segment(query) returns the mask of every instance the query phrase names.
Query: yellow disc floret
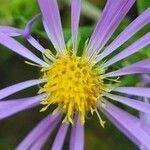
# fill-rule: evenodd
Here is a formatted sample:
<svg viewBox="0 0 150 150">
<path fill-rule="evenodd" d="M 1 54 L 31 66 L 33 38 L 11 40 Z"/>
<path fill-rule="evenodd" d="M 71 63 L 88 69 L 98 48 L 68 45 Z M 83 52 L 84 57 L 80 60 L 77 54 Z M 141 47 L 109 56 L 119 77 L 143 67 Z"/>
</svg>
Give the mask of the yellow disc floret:
<svg viewBox="0 0 150 150">
<path fill-rule="evenodd" d="M 45 106 L 41 111 L 45 111 L 51 104 L 55 104 L 59 107 L 56 108 L 61 108 L 65 115 L 66 115 L 65 120 L 66 121 L 73 122 L 73 120 L 75 112 L 79 112 L 80 114 L 80 119 L 83 125 L 85 121 L 85 117 L 89 111 L 90 112 L 93 113 L 96 109 L 96 104 L 98 100 L 101 96 L 101 91 L 103 88 L 103 82 L 99 75 L 98 75 L 97 71 L 94 70 L 91 63 L 90 63 L 86 60 L 82 58 L 74 56 L 68 56 L 68 55 L 61 58 L 58 58 L 50 67 L 44 68 L 42 70 L 43 74 L 44 72 L 43 78 L 47 80 L 46 84 L 40 89 L 40 92 L 47 92 L 48 96 L 43 100 L 42 104 L 47 106 Z"/>
</svg>

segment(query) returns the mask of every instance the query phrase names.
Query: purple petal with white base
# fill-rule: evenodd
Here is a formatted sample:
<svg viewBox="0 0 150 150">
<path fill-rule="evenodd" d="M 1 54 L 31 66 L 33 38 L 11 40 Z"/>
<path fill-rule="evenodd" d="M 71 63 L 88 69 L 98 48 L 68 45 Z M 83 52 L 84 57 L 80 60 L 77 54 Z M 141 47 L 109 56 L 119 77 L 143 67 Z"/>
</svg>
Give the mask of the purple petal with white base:
<svg viewBox="0 0 150 150">
<path fill-rule="evenodd" d="M 139 96 L 150 98 L 150 88 L 142 87 L 119 87 L 112 90 L 113 91 L 123 93 L 130 95 Z"/>
<path fill-rule="evenodd" d="M 78 30 L 79 24 L 80 14 L 81 4 L 81 0 L 72 0 L 71 11 L 71 21 L 72 35 L 73 50 L 76 54 L 77 50 L 77 44 Z"/>
<path fill-rule="evenodd" d="M 49 65 L 40 59 L 26 48 L 14 39 L 8 36 L 3 33 L 0 32 L 0 44 L 1 44 L 15 52 L 24 57 L 42 66 L 47 66 Z"/>
<path fill-rule="evenodd" d="M 139 111 L 146 112 L 146 113 L 150 113 L 150 104 L 147 104 L 143 102 L 129 98 L 121 96 L 118 96 L 113 94 L 105 93 L 104 96 L 110 98 L 111 99 L 119 102 L 135 109 Z"/>
<path fill-rule="evenodd" d="M 68 149 L 73 150 L 84 150 L 84 126 L 80 123 L 79 118 L 79 114 L 76 114 L 73 126 L 72 125 L 71 137 L 70 144 L 70 148 Z"/>
<path fill-rule="evenodd" d="M 62 115 L 63 114 L 59 113 L 55 115 L 49 115 L 40 122 L 27 136 L 18 146 L 16 149 L 17 150 L 30 149 L 31 146 L 41 137 L 42 137 L 43 134 L 49 130 L 50 130 L 50 129 L 53 125 L 54 124 L 56 123 L 54 122 L 59 122 L 61 119 Z"/>
<path fill-rule="evenodd" d="M 50 39 L 54 45 L 54 46 L 59 52 L 63 53 L 63 50 L 66 50 L 66 48 L 63 34 L 61 22 L 59 11 L 58 7 L 57 2 L 56 0 L 38 0 L 39 5 L 42 13 L 43 15 L 44 20 L 47 27 L 48 32 L 49 30 L 50 35 L 54 36 L 52 37 L 55 37 Z"/>
<path fill-rule="evenodd" d="M 140 147 L 142 147 L 148 150 L 150 149 L 150 144 L 149 146 L 150 140 L 150 135 L 145 132 L 142 127 L 142 125 L 143 123 L 137 118 L 122 110 L 112 104 L 107 101 L 105 101 L 105 107 L 103 107 L 99 106 L 99 109 L 107 116 L 109 120 L 111 120 L 113 124 L 129 138 L 133 142 Z M 149 129 L 147 126 L 147 130 L 148 129 L 150 130 L 150 126 Z"/>
<path fill-rule="evenodd" d="M 148 33 L 135 42 L 127 48 L 118 54 L 116 55 L 108 61 L 102 66 L 107 67 L 127 57 L 137 52 L 143 48 L 150 44 L 150 32 Z"/>
<path fill-rule="evenodd" d="M 31 87 L 35 85 L 37 85 L 46 81 L 42 79 L 33 79 L 35 80 L 30 80 L 19 83 L 16 84 L 5 88 L 0 90 L 0 100 L 15 93 L 25 89 Z"/>
<path fill-rule="evenodd" d="M 52 147 L 52 150 L 62 150 L 64 141 L 66 136 L 69 125 L 70 124 L 63 123 L 60 128 L 57 134 Z"/>
<path fill-rule="evenodd" d="M 97 25 L 95 29 L 95 30 L 92 35 L 88 46 L 87 47 L 88 53 L 89 51 L 90 56 L 94 54 L 95 52 L 98 53 L 103 47 L 109 39 L 114 32 L 118 26 L 129 10 L 132 6 L 134 4 L 135 0 L 108 0 L 105 8 L 103 12 L 102 16 Z"/>
<path fill-rule="evenodd" d="M 25 98 L 13 100 L 9 100 L 1 101 L 0 104 L 0 120 L 4 119 L 4 118 L 8 117 L 17 113 L 33 107 L 35 107 L 39 105 L 43 98 L 45 98 L 47 94 L 42 94 L 38 96 Z"/>
<path fill-rule="evenodd" d="M 124 30 L 122 31 L 124 32 L 120 33 L 120 35 L 114 40 L 113 41 L 102 53 L 98 56 L 96 60 L 97 62 L 104 58 L 114 51 L 118 48 L 129 39 L 136 33 L 146 25 L 149 23 L 150 23 L 150 8 L 145 11 L 138 17 Z"/>
</svg>

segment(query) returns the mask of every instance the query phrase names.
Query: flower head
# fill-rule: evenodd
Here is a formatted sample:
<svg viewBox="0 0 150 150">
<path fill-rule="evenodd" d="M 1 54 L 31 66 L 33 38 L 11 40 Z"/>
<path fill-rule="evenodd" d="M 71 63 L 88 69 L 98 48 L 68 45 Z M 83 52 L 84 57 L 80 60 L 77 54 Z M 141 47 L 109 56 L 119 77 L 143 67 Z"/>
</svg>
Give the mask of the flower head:
<svg viewBox="0 0 150 150">
<path fill-rule="evenodd" d="M 56 104 L 59 106 L 55 109 L 57 110 L 62 109 L 66 116 L 64 120 L 64 121 L 73 123 L 75 111 L 80 113 L 80 121 L 83 125 L 84 123 L 86 114 L 89 112 L 94 113 L 92 112 L 96 109 L 96 105 L 97 101 L 102 95 L 101 90 L 105 90 L 102 78 L 93 68 L 92 64 L 83 58 L 74 56 L 71 56 L 67 54 L 67 55 L 57 59 L 57 61 L 53 63 L 50 67 L 43 68 L 42 71 L 44 74 L 43 78 L 47 81 L 45 85 L 40 89 L 40 92 L 45 92 L 50 94 L 44 99 L 45 100 L 41 103 L 46 106 L 40 111 L 44 111 L 52 104 Z"/>
<path fill-rule="evenodd" d="M 27 24 L 24 30 L 11 27 L 0 27 L 0 43 L 35 63 L 27 62 L 27 63 L 41 68 L 42 78 L 23 82 L 0 90 L 0 113 L 1 111 L 0 119 L 3 119 L 20 111 L 42 104 L 42 108 L 41 111 L 45 111 L 53 105 L 55 106 L 53 113 L 42 120 L 20 144 L 17 148 L 18 150 L 27 149 L 41 149 L 52 132 L 61 120 L 62 122 L 52 147 L 53 150 L 58 150 L 62 148 L 67 131 L 70 123 L 72 124 L 72 128 L 70 144 L 70 149 L 81 150 L 84 148 L 84 125 L 87 115 L 96 112 L 101 124 L 103 128 L 105 121 L 101 119 L 100 111 L 104 113 L 113 123 L 116 126 L 130 139 L 138 146 L 146 149 L 150 149 L 150 135 L 140 127 L 144 124 L 139 118 L 128 113 L 111 103 L 111 101 L 116 101 L 132 108 L 143 112 L 150 113 L 150 104 L 144 103 L 140 101 L 122 96 L 120 96 L 116 93 L 128 94 L 143 97 L 150 97 L 150 89 L 139 87 L 120 87 L 114 83 L 118 82 L 118 78 L 125 75 L 135 74 L 150 73 L 150 59 L 146 59 L 136 63 L 114 71 L 109 71 L 110 66 L 131 55 L 150 44 L 150 33 L 146 34 L 128 47 L 107 61 L 104 61 L 105 58 L 132 37 L 133 35 L 150 22 L 150 9 L 148 9 L 136 19 L 123 31 L 118 36 L 113 42 L 106 46 L 109 39 L 136 0 L 108 0 L 101 16 L 91 37 L 85 44 L 82 56 L 78 56 L 78 31 L 80 12 L 80 0 L 72 0 L 71 20 L 72 46 L 71 48 L 66 46 L 63 34 L 60 16 L 56 0 L 38 0 L 39 5 L 42 13 L 42 19 L 44 27 L 56 51 L 56 55 L 53 54 L 52 51 L 40 45 L 32 36 L 30 32 L 33 24 L 39 15 L 30 20 Z M 42 84 L 38 92 L 38 96 L 14 100 L 4 100 L 4 98 L 19 91 L 38 84 Z M 13 37 L 21 35 L 33 46 L 42 53 L 44 59 L 39 58 L 18 42 Z M 146 130 L 150 129 L 147 125 Z"/>
</svg>

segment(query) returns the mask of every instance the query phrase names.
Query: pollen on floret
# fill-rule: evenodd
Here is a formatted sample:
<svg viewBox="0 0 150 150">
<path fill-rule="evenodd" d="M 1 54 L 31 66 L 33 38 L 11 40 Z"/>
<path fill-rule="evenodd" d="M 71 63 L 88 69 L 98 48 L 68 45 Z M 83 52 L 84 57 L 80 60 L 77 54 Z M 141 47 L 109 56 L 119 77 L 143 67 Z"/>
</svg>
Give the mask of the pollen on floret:
<svg viewBox="0 0 150 150">
<path fill-rule="evenodd" d="M 106 89 L 105 88 L 102 78 L 101 77 L 98 73 L 93 67 L 92 63 L 81 57 L 67 55 L 57 59 L 50 67 L 42 68 L 43 78 L 47 80 L 47 81 L 43 87 L 41 88 L 39 92 L 44 92 L 48 93 L 48 95 L 41 103 L 42 105 L 46 105 L 41 109 L 41 111 L 45 111 L 51 104 L 56 104 L 57 108 L 55 111 L 56 113 L 59 108 L 64 112 L 65 116 L 65 117 L 64 121 L 73 123 L 74 116 L 76 112 L 79 112 L 80 116 L 80 120 L 82 124 L 84 124 L 86 115 L 90 112 L 92 115 L 94 111 L 97 112 L 96 105 L 97 101 L 99 100 L 102 95 L 101 91 Z M 105 123 L 101 121 L 101 124 Z"/>
</svg>

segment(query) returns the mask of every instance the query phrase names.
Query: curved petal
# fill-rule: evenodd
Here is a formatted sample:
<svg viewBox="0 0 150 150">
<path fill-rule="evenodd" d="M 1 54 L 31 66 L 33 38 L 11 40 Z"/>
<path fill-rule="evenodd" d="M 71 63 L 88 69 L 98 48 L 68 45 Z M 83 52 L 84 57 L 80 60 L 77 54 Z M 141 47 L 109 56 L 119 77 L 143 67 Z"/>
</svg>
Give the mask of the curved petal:
<svg viewBox="0 0 150 150">
<path fill-rule="evenodd" d="M 58 114 L 54 115 L 49 115 L 45 118 L 30 132 L 25 138 L 18 146 L 16 149 L 17 150 L 29 149 L 34 143 L 37 143 L 35 142 L 39 140 L 38 139 L 42 137 L 43 134 L 52 129 L 49 128 L 53 127 L 54 129 L 53 124 L 57 124 L 57 122 L 59 122 L 62 116 L 59 112 Z"/>
<path fill-rule="evenodd" d="M 26 25 L 25 29 L 24 30 L 23 35 L 27 40 L 29 38 L 31 34 L 31 30 L 34 23 L 38 18 L 40 15 L 39 13 L 38 15 L 34 16 L 31 20 L 30 19 Z"/>
<path fill-rule="evenodd" d="M 33 107 L 38 106 L 44 97 L 46 97 L 47 94 L 42 94 L 38 96 L 25 98 L 13 100 L 9 100 L 1 101 L 0 104 L 0 120 L 4 119 L 5 118 L 15 114 L 21 111 L 23 111 L 27 109 L 29 109 Z"/>
<path fill-rule="evenodd" d="M 139 16 L 124 30 L 123 31 L 123 32 L 119 34 L 117 38 L 97 57 L 96 62 L 97 60 L 97 62 L 104 58 L 114 51 L 118 48 L 134 35 L 136 33 L 146 25 L 149 23 L 150 23 L 150 8 L 145 11 Z"/>
<path fill-rule="evenodd" d="M 31 30 L 34 23 L 38 18 L 41 14 L 39 14 L 35 16 L 30 20 L 29 20 L 23 32 L 23 35 L 28 42 L 38 50 L 43 53 L 45 52 L 45 48 L 41 45 L 40 45 L 38 41 L 34 39 L 31 35 Z M 53 56 L 52 59 L 53 61 Z"/>
<path fill-rule="evenodd" d="M 132 6 L 134 4 L 135 0 L 108 0 L 105 8 L 102 14 L 101 18 L 97 24 L 97 25 L 92 35 L 88 45 L 87 48 L 88 52 L 90 56 L 90 57 L 94 54 L 99 52 L 103 47 L 109 39 L 118 26 L 129 10 Z"/>
<path fill-rule="evenodd" d="M 112 90 L 113 91 L 123 93 L 136 96 L 140 96 L 150 98 L 150 88 L 142 87 L 119 87 Z"/>
<path fill-rule="evenodd" d="M 150 104 L 149 104 L 136 100 L 121 96 L 118 96 L 113 94 L 105 93 L 105 95 L 103 96 L 110 98 L 111 99 L 119 102 L 135 109 L 143 112 L 150 113 Z"/>
<path fill-rule="evenodd" d="M 79 24 L 80 14 L 81 4 L 81 0 L 72 0 L 71 11 L 71 24 L 72 32 L 72 36 L 73 50 L 75 54 L 77 51 L 77 42 L 78 32 Z"/>
<path fill-rule="evenodd" d="M 24 57 L 42 66 L 47 66 L 49 65 L 40 59 L 26 48 L 14 39 L 8 36 L 3 33 L 0 32 L 0 44 L 1 44 L 15 52 Z"/>
<path fill-rule="evenodd" d="M 1 32 L 8 36 L 14 37 L 22 35 L 22 37 L 25 31 L 24 30 L 12 27 L 4 26 L 0 26 L 0 32 Z M 43 47 L 43 46 L 40 45 L 39 42 L 36 41 L 30 34 L 31 33 L 25 33 L 30 35 L 26 36 L 24 36 L 28 42 L 38 50 L 42 52 L 43 54 L 45 50 Z M 31 29 L 28 29 L 29 32 Z M 26 38 L 27 37 L 29 38 Z"/>
<path fill-rule="evenodd" d="M 69 125 L 70 124 L 63 123 L 60 128 L 57 134 L 51 149 L 54 150 L 62 150 L 63 145 L 67 132 Z"/>
<path fill-rule="evenodd" d="M 137 52 L 143 48 L 150 44 L 150 32 L 146 34 L 138 40 L 132 44 L 127 48 L 118 54 L 116 55 L 108 61 L 102 66 L 107 67 L 127 57 Z"/>
<path fill-rule="evenodd" d="M 73 150 L 84 150 L 84 126 L 80 123 L 79 118 L 79 114 L 76 114 L 74 122 L 71 133 L 71 135 L 70 148 L 68 149 Z"/>
<path fill-rule="evenodd" d="M 22 90 L 33 86 L 44 82 L 46 81 L 42 79 L 36 79 L 34 80 L 30 80 L 19 83 L 16 84 L 5 88 L 0 90 L 0 100 L 4 98 L 17 92 Z"/>
<path fill-rule="evenodd" d="M 150 135 L 146 133 L 144 129 L 143 131 L 142 121 L 137 118 L 122 110 L 107 101 L 105 101 L 105 107 L 103 107 L 99 106 L 99 108 L 108 118 L 118 129 L 122 132 L 133 142 L 139 147 L 142 147 L 148 150 L 149 148 L 150 150 L 150 144 L 149 146 L 150 140 Z M 148 130 L 150 130 L 150 128 L 147 127 Z"/>
<path fill-rule="evenodd" d="M 65 51 L 66 49 L 66 48 L 63 34 L 61 22 L 59 11 L 57 3 L 57 0 L 38 0 L 38 1 L 41 11 L 42 12 L 45 23 L 50 34 L 51 35 L 54 37 L 49 39 L 52 41 L 52 42 L 57 51 L 62 54 L 64 49 Z"/>
<path fill-rule="evenodd" d="M 34 23 L 38 18 L 41 14 L 39 14 L 35 16 L 30 20 L 28 21 L 22 35 L 23 35 L 26 40 L 33 46 L 38 50 L 43 53 L 44 53 L 45 49 L 44 50 L 43 46 L 40 45 L 39 42 L 36 41 L 31 35 L 31 33 L 32 27 Z"/>
</svg>

